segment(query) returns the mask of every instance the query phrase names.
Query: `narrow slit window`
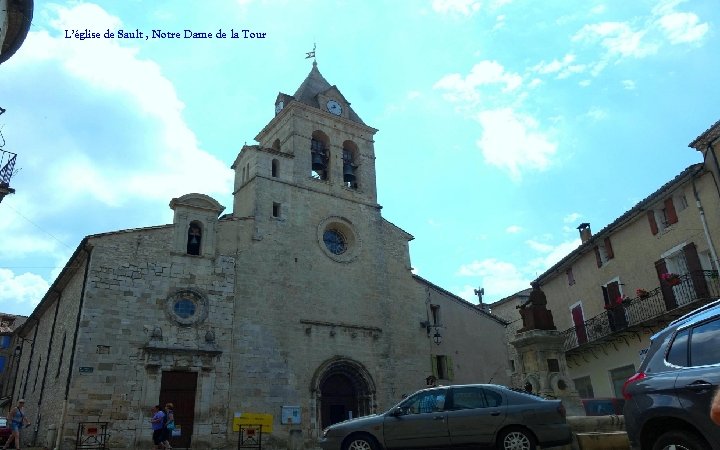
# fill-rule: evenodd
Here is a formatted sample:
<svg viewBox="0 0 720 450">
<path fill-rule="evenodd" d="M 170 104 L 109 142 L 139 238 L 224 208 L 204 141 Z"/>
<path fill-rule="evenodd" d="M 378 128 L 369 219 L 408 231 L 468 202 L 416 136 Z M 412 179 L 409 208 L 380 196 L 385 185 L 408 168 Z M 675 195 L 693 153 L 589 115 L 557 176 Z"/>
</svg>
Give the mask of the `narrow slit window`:
<svg viewBox="0 0 720 450">
<path fill-rule="evenodd" d="M 279 203 L 273 202 L 272 210 L 272 214 L 274 218 L 278 218 L 280 217 L 281 209 L 281 204 Z"/>
</svg>

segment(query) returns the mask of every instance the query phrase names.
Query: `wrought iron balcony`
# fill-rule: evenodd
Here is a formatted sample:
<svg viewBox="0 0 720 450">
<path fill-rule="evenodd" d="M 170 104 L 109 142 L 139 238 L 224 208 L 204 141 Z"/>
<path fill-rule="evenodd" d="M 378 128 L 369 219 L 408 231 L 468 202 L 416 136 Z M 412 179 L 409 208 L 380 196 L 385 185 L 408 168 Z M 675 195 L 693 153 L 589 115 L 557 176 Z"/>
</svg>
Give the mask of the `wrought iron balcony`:
<svg viewBox="0 0 720 450">
<path fill-rule="evenodd" d="M 0 186 L 7 187 L 9 186 L 10 180 L 14 173 L 14 168 L 16 160 L 16 154 L 11 152 L 0 149 Z"/>
<path fill-rule="evenodd" d="M 16 155 L 17 154 L 0 149 L 0 203 L 7 194 L 11 194 L 16 191 L 10 187 L 10 181 L 15 172 Z"/>
<path fill-rule="evenodd" d="M 625 340 L 628 335 L 637 335 L 643 329 L 663 326 L 672 320 L 720 296 L 720 279 L 717 271 L 699 271 L 681 275 L 678 281 L 668 282 L 663 280 L 661 285 L 645 295 L 624 301 L 585 321 L 582 326 L 576 326 L 564 331 L 565 341 L 565 351 L 569 353 L 579 353 L 600 344 Z"/>
</svg>

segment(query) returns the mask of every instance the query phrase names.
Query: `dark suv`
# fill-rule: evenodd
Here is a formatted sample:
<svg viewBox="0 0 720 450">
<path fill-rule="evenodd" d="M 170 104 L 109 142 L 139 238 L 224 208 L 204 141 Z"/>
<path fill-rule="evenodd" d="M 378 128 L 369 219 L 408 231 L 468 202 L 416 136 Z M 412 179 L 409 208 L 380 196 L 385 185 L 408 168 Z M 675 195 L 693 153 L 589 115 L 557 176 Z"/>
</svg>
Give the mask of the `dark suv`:
<svg viewBox="0 0 720 450">
<path fill-rule="evenodd" d="M 625 399 L 624 414 L 628 437 L 634 449 L 650 449 L 707 450 L 720 449 L 720 428 L 710 420 L 709 413 L 712 397 L 720 382 L 720 299 L 692 312 L 674 321 L 667 327 L 653 336 L 646 356 L 637 373 L 627 380 L 623 388 L 623 395 Z"/>
</svg>

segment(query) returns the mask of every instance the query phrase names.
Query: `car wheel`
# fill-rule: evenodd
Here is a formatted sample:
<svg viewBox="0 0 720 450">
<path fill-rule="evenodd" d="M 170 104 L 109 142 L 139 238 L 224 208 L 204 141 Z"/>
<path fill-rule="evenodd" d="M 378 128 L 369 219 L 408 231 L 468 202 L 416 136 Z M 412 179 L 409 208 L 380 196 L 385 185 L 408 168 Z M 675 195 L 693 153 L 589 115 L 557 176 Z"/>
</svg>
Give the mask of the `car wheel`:
<svg viewBox="0 0 720 450">
<path fill-rule="evenodd" d="M 497 447 L 498 450 L 536 450 L 536 445 L 534 437 L 528 430 L 520 428 L 511 428 L 502 432 L 498 440 Z"/>
<path fill-rule="evenodd" d="M 372 437 L 365 435 L 360 434 L 349 437 L 344 447 L 344 450 L 379 450 L 377 445 Z"/>
<path fill-rule="evenodd" d="M 652 446 L 653 450 L 710 450 L 710 448 L 706 442 L 702 438 L 692 431 L 685 430 L 681 431 L 676 430 L 663 433 Z"/>
</svg>

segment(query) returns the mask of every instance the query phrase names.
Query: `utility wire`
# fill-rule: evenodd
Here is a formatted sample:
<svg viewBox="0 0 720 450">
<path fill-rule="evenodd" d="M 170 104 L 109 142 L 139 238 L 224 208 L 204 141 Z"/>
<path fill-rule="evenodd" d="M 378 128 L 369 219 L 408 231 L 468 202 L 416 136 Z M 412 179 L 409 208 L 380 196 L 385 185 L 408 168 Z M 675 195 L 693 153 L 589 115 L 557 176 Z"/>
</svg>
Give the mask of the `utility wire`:
<svg viewBox="0 0 720 450">
<path fill-rule="evenodd" d="M 70 250 L 74 250 L 74 249 L 46 230 L 25 216 L 16 209 L 9 205 L 3 205 L 11 209 L 18 215 L 27 221 L 41 231 L 51 237 L 58 242 Z"/>
</svg>

